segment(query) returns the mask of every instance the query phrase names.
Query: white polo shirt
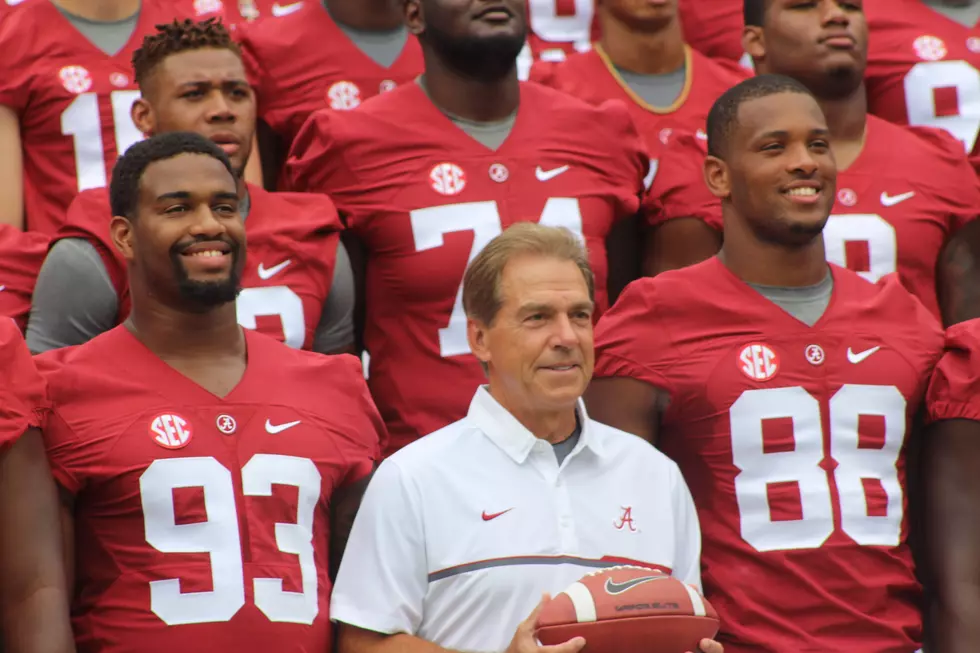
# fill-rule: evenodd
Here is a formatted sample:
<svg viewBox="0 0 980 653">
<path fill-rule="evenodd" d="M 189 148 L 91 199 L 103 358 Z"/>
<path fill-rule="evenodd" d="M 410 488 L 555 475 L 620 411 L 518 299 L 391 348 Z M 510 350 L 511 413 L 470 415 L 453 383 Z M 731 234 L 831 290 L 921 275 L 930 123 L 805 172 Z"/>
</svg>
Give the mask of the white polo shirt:
<svg viewBox="0 0 980 653">
<path fill-rule="evenodd" d="M 634 564 L 658 568 L 700 588 L 700 535 L 695 508 L 678 466 L 642 439 L 588 419 L 581 401 L 578 406 L 582 431 L 578 444 L 559 467 L 552 445 L 535 437 L 482 388 L 478 389 L 465 418 L 400 450 L 380 466 L 366 492 L 352 531 L 332 595 L 331 617 L 336 621 L 387 634 L 408 633 L 450 649 L 477 652 L 501 652 L 507 647 L 518 624 L 530 614 L 544 591 L 556 595 L 585 574 L 611 565 Z"/>
</svg>

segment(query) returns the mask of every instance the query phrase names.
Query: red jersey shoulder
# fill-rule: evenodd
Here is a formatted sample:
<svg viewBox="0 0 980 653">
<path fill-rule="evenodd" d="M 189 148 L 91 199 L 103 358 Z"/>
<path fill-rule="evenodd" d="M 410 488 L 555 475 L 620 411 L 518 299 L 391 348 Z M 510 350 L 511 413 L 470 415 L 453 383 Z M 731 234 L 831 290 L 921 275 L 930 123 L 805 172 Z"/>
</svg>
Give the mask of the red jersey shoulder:
<svg viewBox="0 0 980 653">
<path fill-rule="evenodd" d="M 719 95 L 733 86 L 753 76 L 753 72 L 735 62 L 728 59 L 720 59 L 712 58 L 691 47 L 690 52 L 691 62 L 693 66 L 694 84 L 700 84 L 710 91 Z"/>
<path fill-rule="evenodd" d="M 318 233 L 323 234 L 341 231 L 343 227 L 333 201 L 326 195 L 322 194 L 287 192 L 269 192 L 258 186 L 248 184 L 251 204 L 249 219 L 254 220 L 253 224 L 247 226 L 256 226 L 260 219 L 263 227 L 311 234 Z"/>
<path fill-rule="evenodd" d="M 12 318 L 22 330 L 26 328 L 33 293 L 38 273 L 43 262 L 49 245 L 49 238 L 42 233 L 30 231 L 24 232 L 10 225 L 0 225 L 0 315 Z"/>
<path fill-rule="evenodd" d="M 118 295 L 122 297 L 128 285 L 126 278 L 126 263 L 121 254 L 112 242 L 109 229 L 112 214 L 107 187 L 93 189 L 87 189 L 77 194 L 69 206 L 65 221 L 59 228 L 51 243 L 52 245 L 61 239 L 72 238 L 82 239 L 90 243 L 98 253 Z"/>
<path fill-rule="evenodd" d="M 966 419 L 980 421 L 980 319 L 974 319 L 951 326 L 946 332 L 945 353 L 937 366 L 931 381 L 927 395 L 928 420 L 933 421 L 952 419 Z"/>
<path fill-rule="evenodd" d="M 719 232 L 723 230 L 720 201 L 708 190 L 703 177 L 703 166 L 707 151 L 707 140 L 704 132 L 691 133 L 682 131 L 673 133 L 659 160 L 649 195 L 647 216 L 649 224 L 656 226 L 675 218 L 694 218 L 702 221 Z"/>
<path fill-rule="evenodd" d="M 3 420 L 0 420 L 0 451 L 13 443 L 30 427 L 36 427 L 41 425 L 42 414 L 47 405 L 45 384 L 43 378 L 39 375 L 22 335 L 13 321 L 0 318 L 0 403 L 3 407 Z"/>
</svg>

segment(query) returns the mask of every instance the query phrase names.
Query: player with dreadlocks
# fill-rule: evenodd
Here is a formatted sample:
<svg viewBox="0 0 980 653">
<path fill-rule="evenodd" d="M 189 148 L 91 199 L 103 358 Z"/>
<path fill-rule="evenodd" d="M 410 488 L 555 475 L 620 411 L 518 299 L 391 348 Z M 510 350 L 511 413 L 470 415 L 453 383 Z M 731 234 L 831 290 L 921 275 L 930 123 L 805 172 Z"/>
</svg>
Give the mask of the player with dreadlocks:
<svg viewBox="0 0 980 653">
<path fill-rule="evenodd" d="M 80 346 L 49 352 L 36 357 L 48 384 L 49 415 L 43 434 L 53 474 L 61 490 L 61 522 L 68 543 L 68 576 L 74 585 L 71 612 L 78 653 L 197 653 L 226 652 L 325 653 L 331 650 L 330 570 L 343 550 L 352 516 L 378 456 L 383 424 L 371 401 L 359 362 L 350 355 L 326 356 L 293 349 L 237 324 L 234 301 L 245 262 L 246 229 L 241 216 L 238 173 L 220 147 L 197 133 L 168 132 L 135 144 L 117 163 L 110 185 L 112 241 L 124 256 L 130 278 L 133 308 L 125 323 Z"/>
<path fill-rule="evenodd" d="M 214 19 L 197 23 L 187 20 L 159 26 L 132 58 L 135 77 L 143 96 L 132 106 L 132 120 L 145 136 L 177 131 L 195 131 L 217 144 L 228 155 L 237 176 L 249 246 L 237 307 L 239 323 L 278 338 L 293 347 L 329 353 L 351 350 L 353 340 L 353 282 L 348 258 L 338 238 L 339 223 L 334 206 L 325 195 L 270 193 L 241 179 L 252 145 L 256 111 L 255 96 L 248 82 L 237 45 L 222 24 Z M 130 299 L 125 263 L 109 238 L 110 205 L 105 188 L 82 191 L 69 208 L 68 220 L 57 236 L 38 277 L 28 327 L 28 343 L 33 352 L 80 344 L 116 326 L 129 315 Z"/>
</svg>

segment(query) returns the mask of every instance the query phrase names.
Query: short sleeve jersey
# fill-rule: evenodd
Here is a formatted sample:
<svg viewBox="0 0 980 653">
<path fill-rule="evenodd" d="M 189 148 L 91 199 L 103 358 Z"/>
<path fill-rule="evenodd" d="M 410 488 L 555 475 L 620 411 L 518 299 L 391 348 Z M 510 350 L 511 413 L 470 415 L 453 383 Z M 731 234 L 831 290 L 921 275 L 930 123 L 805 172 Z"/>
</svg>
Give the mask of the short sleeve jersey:
<svg viewBox="0 0 980 653">
<path fill-rule="evenodd" d="M 872 283 L 896 271 L 903 284 L 938 318 L 940 313 L 936 289 L 936 263 L 946 242 L 961 226 L 975 218 L 980 208 L 980 188 L 967 159 L 950 135 L 935 128 L 903 128 L 869 115 L 865 148 L 851 167 L 838 173 L 836 202 L 823 233 L 828 261 L 854 270 Z M 720 202 L 709 193 L 701 171 L 707 142 L 689 137 L 672 141 L 650 193 L 654 210 L 649 213 L 654 225 L 673 218 L 695 217 L 722 231 Z"/>
<path fill-rule="evenodd" d="M 905 512 L 906 443 L 931 373 L 942 352 L 942 332 L 936 319 L 891 276 L 874 285 L 852 272 L 832 265 L 834 293 L 824 315 L 812 326 L 799 321 L 737 278 L 715 257 L 700 264 L 633 282 L 598 325 L 596 377 L 630 377 L 667 392 L 670 404 L 662 414 L 658 446 L 678 463 L 690 486 L 703 531 L 702 567 L 705 593 L 722 618 L 721 640 L 730 653 L 782 653 L 789 650 L 852 651 L 914 651 L 921 643 L 920 589 L 914 571 Z"/>
<path fill-rule="evenodd" d="M 332 283 L 341 226 L 336 209 L 326 196 L 292 193 L 270 193 L 257 186 L 249 185 L 250 210 L 246 222 L 247 256 L 237 303 L 238 318 L 241 325 L 273 337 L 294 348 L 310 349 Z M 131 306 L 125 261 L 112 243 L 108 232 L 111 214 L 107 190 L 99 189 L 80 193 L 70 207 L 67 222 L 60 228 L 55 241 L 65 238 L 81 238 L 91 243 L 99 253 L 119 299 L 119 323 L 127 317 Z"/>
<path fill-rule="evenodd" d="M 147 34 L 154 32 L 154 26 L 180 18 L 203 19 L 222 16 L 222 3 L 197 0 L 143 0 L 136 28 L 127 42 L 117 54 L 107 55 L 78 31 L 50 1 L 31 1 L 11 12 L 0 25 L 0 103 L 13 111 L 19 118 L 23 152 L 26 227 L 52 236 L 64 219 L 68 206 L 78 191 L 105 186 L 118 156 L 143 137 L 130 118 L 130 108 L 139 95 L 133 76 L 131 58 Z"/>
<path fill-rule="evenodd" d="M 45 383 L 36 368 L 22 334 L 12 320 L 0 318 L 0 455 L 23 435 L 28 428 L 41 426 L 46 403 Z"/>
<path fill-rule="evenodd" d="M 296 141 L 288 165 L 294 188 L 330 195 L 350 228 L 367 248 L 365 345 L 370 355 L 370 384 L 397 448 L 461 418 L 484 374 L 469 349 L 461 292 L 464 269 L 484 245 L 516 221 L 532 221 L 568 229 L 585 240 L 596 276 L 597 302 L 600 312 L 608 305 L 605 238 L 616 221 L 637 213 L 649 160 L 626 108 L 615 102 L 596 108 L 552 89 L 528 82 L 521 86 L 520 108 L 510 135 L 496 151 L 487 148 L 457 128 L 414 83 L 373 99 L 354 112 L 321 111 L 313 115 Z"/>
<path fill-rule="evenodd" d="M 138 651 L 158 653 L 206 648 L 218 651 L 247 650 L 322 653 L 331 649 L 328 509 L 333 492 L 371 473 L 384 429 L 369 396 L 358 361 L 350 355 L 327 356 L 291 349 L 265 336 L 245 330 L 249 364 L 238 386 L 221 399 L 169 367 L 121 325 L 80 346 L 52 351 L 37 357 L 50 389 L 51 410 L 43 430 L 54 478 L 75 497 L 76 590 L 71 613 L 79 653 Z"/>
</svg>

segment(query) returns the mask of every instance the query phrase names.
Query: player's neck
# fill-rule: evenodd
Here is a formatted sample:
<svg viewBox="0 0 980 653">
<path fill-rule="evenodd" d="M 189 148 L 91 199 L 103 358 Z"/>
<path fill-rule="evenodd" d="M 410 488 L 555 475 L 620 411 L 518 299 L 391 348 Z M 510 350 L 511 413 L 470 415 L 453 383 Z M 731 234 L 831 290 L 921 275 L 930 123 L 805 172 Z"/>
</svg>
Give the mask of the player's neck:
<svg viewBox="0 0 980 653">
<path fill-rule="evenodd" d="M 134 296 L 133 308 L 125 325 L 147 348 L 163 360 L 178 358 L 205 358 L 222 359 L 230 355 L 245 354 L 245 344 L 243 332 L 237 322 L 236 305 L 231 302 L 207 312 L 194 312 L 177 310 L 151 299 L 139 303 Z"/>
<path fill-rule="evenodd" d="M 387 0 L 321 0 L 334 21 L 356 30 L 371 31 L 393 31 L 404 25 L 403 16 L 398 3 Z"/>
<path fill-rule="evenodd" d="M 826 261 L 823 241 L 822 237 L 817 237 L 808 245 L 796 248 L 788 248 L 779 245 L 756 242 L 750 247 L 739 246 L 729 240 L 732 235 L 728 229 L 725 233 L 726 243 L 722 247 L 718 255 L 720 261 L 736 276 L 745 282 L 760 285 L 786 287 L 803 287 L 816 285 L 826 278 L 828 267 Z"/>
<path fill-rule="evenodd" d="M 865 89 L 863 83 L 856 91 L 846 98 L 832 99 L 818 99 L 831 133 L 831 139 L 839 170 L 846 170 L 860 154 L 863 148 L 866 133 L 867 119 L 867 102 Z"/>
<path fill-rule="evenodd" d="M 437 57 L 426 57 L 424 87 L 429 97 L 434 104 L 445 112 L 463 119 L 479 122 L 492 122 L 506 119 L 517 111 L 520 98 L 520 86 L 517 75 L 516 62 L 511 72 L 500 79 L 489 81 L 467 77 L 444 65 Z"/>
<path fill-rule="evenodd" d="M 602 22 L 602 35 L 600 42 L 603 51 L 617 68 L 640 74 L 666 74 L 680 69 L 685 63 L 686 51 L 682 33 L 675 20 L 655 33 L 637 31 L 617 20 L 607 17 Z"/>
<path fill-rule="evenodd" d="M 530 406 L 525 398 L 512 398 L 505 392 L 496 387 L 491 382 L 489 389 L 491 396 L 519 422 L 536 437 L 553 444 L 559 443 L 567 439 L 577 428 L 576 404 L 558 410 L 546 411 Z"/>
<path fill-rule="evenodd" d="M 140 0 L 52 0 L 56 5 L 66 12 L 92 21 L 105 22 L 111 22 L 120 21 L 134 15 L 140 8 L 141 4 Z"/>
</svg>

